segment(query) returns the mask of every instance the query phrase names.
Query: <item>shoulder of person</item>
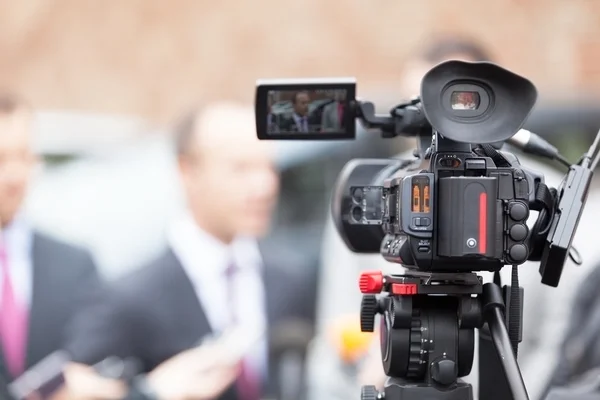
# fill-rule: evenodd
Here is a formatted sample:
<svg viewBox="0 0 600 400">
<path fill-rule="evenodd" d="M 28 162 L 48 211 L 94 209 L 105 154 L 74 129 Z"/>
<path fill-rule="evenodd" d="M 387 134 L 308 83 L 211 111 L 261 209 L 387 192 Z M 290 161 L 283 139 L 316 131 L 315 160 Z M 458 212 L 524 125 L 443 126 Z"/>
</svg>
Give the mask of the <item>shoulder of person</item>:
<svg viewBox="0 0 600 400">
<path fill-rule="evenodd" d="M 109 282 L 106 286 L 107 295 L 117 299 L 118 302 L 128 304 L 132 306 L 137 305 L 144 307 L 148 307 L 148 303 L 154 304 L 162 298 L 162 296 L 167 296 L 174 291 L 180 290 L 182 282 L 185 282 L 186 276 L 179 260 L 172 250 L 167 247 L 156 257 L 149 261 L 144 263 L 125 274 Z"/>
<path fill-rule="evenodd" d="M 318 264 L 319 252 L 317 247 L 313 245 L 319 241 L 316 239 L 302 239 L 301 243 L 287 235 L 281 235 L 279 230 L 275 230 L 268 235 L 260 239 L 256 242 L 264 265 L 268 267 L 276 266 L 294 270 L 308 266 Z"/>
<path fill-rule="evenodd" d="M 45 233 L 35 230 L 33 232 L 33 241 L 34 249 L 49 251 L 56 254 L 59 257 L 90 257 L 90 252 L 82 246 L 63 241 Z"/>
<path fill-rule="evenodd" d="M 72 277 L 82 275 L 89 276 L 98 274 L 98 270 L 90 251 L 82 246 L 66 242 L 39 231 L 33 231 L 32 246 L 32 256 L 34 261 L 38 258 L 44 262 L 48 268 L 60 267 L 61 271 L 68 271 L 67 275 Z"/>
</svg>

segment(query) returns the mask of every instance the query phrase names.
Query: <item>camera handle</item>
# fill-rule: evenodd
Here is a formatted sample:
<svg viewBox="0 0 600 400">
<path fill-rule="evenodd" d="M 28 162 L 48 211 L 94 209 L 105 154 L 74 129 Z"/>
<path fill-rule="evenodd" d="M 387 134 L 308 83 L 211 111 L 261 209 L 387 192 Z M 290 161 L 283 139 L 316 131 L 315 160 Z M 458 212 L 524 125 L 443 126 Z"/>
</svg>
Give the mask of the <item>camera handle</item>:
<svg viewBox="0 0 600 400">
<path fill-rule="evenodd" d="M 432 129 L 426 117 L 421 105 L 419 98 L 415 98 L 407 102 L 400 104 L 394 107 L 389 114 L 376 114 L 374 104 L 370 102 L 356 101 L 351 105 L 356 115 L 366 129 L 379 129 L 381 133 L 381 138 L 392 138 L 398 136 L 413 136 L 422 135 L 431 137 Z"/>
</svg>

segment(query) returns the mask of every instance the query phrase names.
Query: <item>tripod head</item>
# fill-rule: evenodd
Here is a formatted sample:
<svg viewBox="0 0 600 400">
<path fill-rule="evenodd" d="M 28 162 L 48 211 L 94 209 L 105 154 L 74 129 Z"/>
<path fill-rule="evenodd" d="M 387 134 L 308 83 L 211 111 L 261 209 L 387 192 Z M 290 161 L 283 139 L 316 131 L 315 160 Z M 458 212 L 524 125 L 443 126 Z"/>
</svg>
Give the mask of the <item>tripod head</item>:
<svg viewBox="0 0 600 400">
<path fill-rule="evenodd" d="M 480 329 L 487 322 L 495 345 L 502 357 L 504 369 L 516 399 L 528 399 L 504 321 L 504 296 L 499 286 L 492 284 L 483 285 L 480 277 L 474 273 L 426 273 L 413 271 L 405 275 L 384 275 L 378 271 L 369 271 L 360 275 L 359 286 L 363 296 L 361 307 L 361 330 L 369 332 L 374 332 L 376 315 L 381 313 L 380 334 L 382 361 L 385 373 L 389 378 L 383 393 L 379 393 L 374 386 L 364 386 L 362 392 L 362 400 L 389 399 L 422 399 L 473 400 L 472 387 L 458 379 L 470 374 L 473 363 L 475 338 L 474 329 Z M 375 296 L 382 293 L 380 299 Z"/>
<path fill-rule="evenodd" d="M 363 297 L 361 308 L 361 330 L 373 332 L 376 313 L 382 314 L 380 329 L 382 358 L 385 372 L 388 376 L 399 378 L 419 379 L 428 384 L 446 386 L 454 382 L 458 378 L 469 374 L 472 366 L 474 350 L 474 328 L 479 328 L 482 324 L 482 315 L 480 303 L 477 298 L 471 296 L 483 293 L 481 279 L 474 273 L 457 274 L 441 273 L 414 273 L 410 275 L 384 276 L 379 272 L 366 272 L 360 278 L 361 291 L 368 294 Z M 387 295 L 377 300 L 373 293 L 384 291 Z"/>
</svg>

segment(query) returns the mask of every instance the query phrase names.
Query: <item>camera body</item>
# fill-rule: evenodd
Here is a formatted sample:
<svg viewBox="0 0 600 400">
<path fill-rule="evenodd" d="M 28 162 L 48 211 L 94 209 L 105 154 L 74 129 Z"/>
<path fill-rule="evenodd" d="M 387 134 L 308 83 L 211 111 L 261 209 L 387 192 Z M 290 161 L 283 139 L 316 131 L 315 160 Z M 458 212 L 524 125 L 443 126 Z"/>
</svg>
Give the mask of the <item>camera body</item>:
<svg viewBox="0 0 600 400">
<path fill-rule="evenodd" d="M 420 154 L 422 168 L 410 171 L 403 169 L 384 169 L 368 182 L 359 182 L 354 171 L 362 162 L 353 161 L 341 174 L 336 186 L 344 191 L 334 193 L 333 217 L 348 247 L 357 252 L 380 252 L 386 260 L 425 272 L 451 272 L 496 271 L 508 264 L 517 265 L 526 261 L 530 255 L 529 230 L 526 224 L 531 205 L 535 206 L 536 185 L 543 182 L 543 177 L 525 170 L 514 155 L 496 150 L 521 127 L 533 107 L 537 94 L 531 82 L 508 71 L 486 63 L 474 64 L 458 62 L 448 62 L 435 67 L 423 78 L 420 102 L 398 108 L 392 112 L 414 126 L 416 121 L 429 121 L 429 131 L 419 122 L 417 133 L 427 151 Z M 378 225 L 381 230 L 378 245 L 373 242 L 366 243 L 367 236 L 352 238 L 347 234 L 351 225 L 366 227 L 374 238 Z M 395 130 L 407 131 L 406 127 L 394 126 Z M 344 198 L 348 189 L 350 200 Z M 344 204 L 340 210 L 336 203 Z"/>
<path fill-rule="evenodd" d="M 356 100 L 356 82 L 353 78 L 273 80 L 258 80 L 255 103 L 257 137 L 264 140 L 355 140 L 357 127 L 380 132 L 383 139 L 402 135 L 417 137 L 416 159 L 372 159 L 352 160 L 343 169 L 333 190 L 331 209 L 336 228 L 349 249 L 357 253 L 381 253 L 386 260 L 426 273 L 460 273 L 482 271 L 497 271 L 505 265 L 518 265 L 528 261 L 540 261 L 540 273 L 544 284 L 557 287 L 567 257 L 574 259 L 571 244 L 584 207 L 595 163 L 592 159 L 600 145 L 600 135 L 578 164 L 570 165 L 564 185 L 556 191 L 544 185 L 544 176 L 522 167 L 515 155 L 500 150 L 506 141 L 519 145 L 522 150 L 554 159 L 558 153 L 540 137 L 521 129 L 537 101 L 537 90 L 529 80 L 492 63 L 480 62 L 446 61 L 432 68 L 422 79 L 420 97 L 394 107 L 388 115 L 376 115 L 374 104 Z M 540 213 L 530 229 L 526 223 L 532 209 Z"/>
<path fill-rule="evenodd" d="M 517 265 L 525 262 L 529 255 L 527 220 L 529 216 L 532 187 L 536 179 L 519 165 L 497 166 L 492 158 L 479 156 L 468 147 L 455 144 L 456 149 L 434 153 L 429 169 L 405 176 L 386 179 L 383 186 L 352 186 L 350 208 L 342 212 L 342 218 L 354 225 L 380 225 L 385 234 L 379 250 L 386 260 L 428 272 L 440 272 L 495 271 L 507 264 Z"/>
</svg>

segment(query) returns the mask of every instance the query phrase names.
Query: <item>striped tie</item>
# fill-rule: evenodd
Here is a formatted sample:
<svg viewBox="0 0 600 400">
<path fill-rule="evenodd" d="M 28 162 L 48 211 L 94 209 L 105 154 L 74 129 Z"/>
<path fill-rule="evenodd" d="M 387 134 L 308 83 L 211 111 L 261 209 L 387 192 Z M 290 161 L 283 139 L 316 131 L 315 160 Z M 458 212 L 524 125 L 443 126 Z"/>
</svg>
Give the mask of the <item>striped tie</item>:
<svg viewBox="0 0 600 400">
<path fill-rule="evenodd" d="M 26 307 L 17 300 L 9 271 L 9 261 L 4 244 L 0 244 L 0 266 L 2 277 L 2 292 L 0 308 L 0 332 L 2 348 L 8 371 L 14 379 L 24 372 L 25 362 L 26 339 L 28 328 L 28 311 Z"/>
</svg>

